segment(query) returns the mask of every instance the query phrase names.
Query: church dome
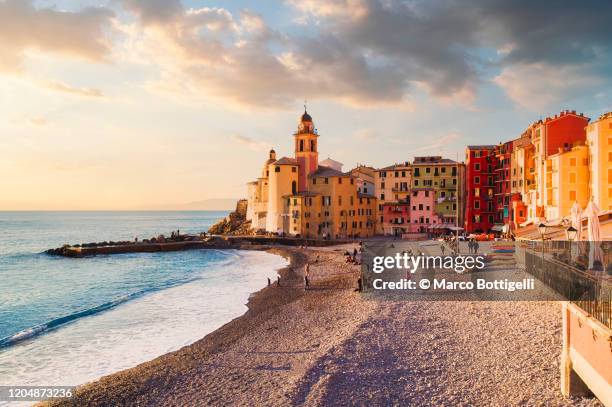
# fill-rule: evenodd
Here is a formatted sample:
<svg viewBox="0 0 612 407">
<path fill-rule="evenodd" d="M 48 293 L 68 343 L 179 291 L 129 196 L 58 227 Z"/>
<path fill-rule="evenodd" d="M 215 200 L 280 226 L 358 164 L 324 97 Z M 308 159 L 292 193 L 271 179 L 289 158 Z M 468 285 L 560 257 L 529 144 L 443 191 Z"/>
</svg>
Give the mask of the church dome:
<svg viewBox="0 0 612 407">
<path fill-rule="evenodd" d="M 312 117 L 308 114 L 306 110 L 305 110 L 302 116 L 300 121 L 303 122 L 312 122 Z"/>
</svg>

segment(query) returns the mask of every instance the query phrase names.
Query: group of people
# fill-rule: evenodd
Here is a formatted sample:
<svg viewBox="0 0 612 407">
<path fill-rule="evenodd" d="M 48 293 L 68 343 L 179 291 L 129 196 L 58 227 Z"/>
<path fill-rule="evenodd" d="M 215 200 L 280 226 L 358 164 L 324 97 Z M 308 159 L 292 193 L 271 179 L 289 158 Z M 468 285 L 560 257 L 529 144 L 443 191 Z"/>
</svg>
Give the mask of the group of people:
<svg viewBox="0 0 612 407">
<path fill-rule="evenodd" d="M 468 245 L 469 253 L 476 254 L 478 253 L 479 245 L 478 241 L 473 238 L 472 238 L 468 241 Z"/>
<path fill-rule="evenodd" d="M 346 263 L 358 265 L 361 265 L 361 259 L 357 259 L 358 252 L 357 248 L 354 248 L 352 253 L 347 250 L 344 254 Z"/>
</svg>

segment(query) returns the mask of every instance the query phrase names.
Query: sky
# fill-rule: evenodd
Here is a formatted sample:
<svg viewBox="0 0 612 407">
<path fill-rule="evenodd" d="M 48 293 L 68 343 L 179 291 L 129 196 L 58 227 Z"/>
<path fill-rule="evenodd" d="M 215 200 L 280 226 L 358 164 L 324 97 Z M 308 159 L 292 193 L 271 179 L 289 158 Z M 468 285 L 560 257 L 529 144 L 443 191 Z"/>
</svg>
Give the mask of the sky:
<svg viewBox="0 0 612 407">
<path fill-rule="evenodd" d="M 320 134 L 320 159 L 331 157 L 350 168 L 358 164 L 380 167 L 430 154 L 463 160 L 466 144 L 493 144 L 515 138 L 532 122 L 566 109 L 581 111 L 593 119 L 612 108 L 612 2 L 589 0 L 580 2 L 489 0 L 484 1 L 316 0 L 207 1 L 203 0 L 0 0 L 0 210 L 61 210 L 144 209 L 210 199 L 246 197 L 246 183 L 257 177 L 271 147 L 281 156 L 292 156 L 292 135 L 306 103 Z"/>
</svg>

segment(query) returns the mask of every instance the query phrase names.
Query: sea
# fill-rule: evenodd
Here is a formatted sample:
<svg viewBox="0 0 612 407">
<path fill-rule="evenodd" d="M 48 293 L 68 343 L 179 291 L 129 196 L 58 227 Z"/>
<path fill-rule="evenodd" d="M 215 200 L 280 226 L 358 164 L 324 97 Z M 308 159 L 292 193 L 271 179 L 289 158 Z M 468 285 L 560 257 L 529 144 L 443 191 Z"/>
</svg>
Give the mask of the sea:
<svg viewBox="0 0 612 407">
<path fill-rule="evenodd" d="M 245 312 L 249 296 L 267 285 L 267 278 L 275 279 L 279 269 L 287 265 L 285 258 L 264 252 L 228 250 L 197 250 L 177 252 L 106 255 L 76 259 L 51 256 L 44 253 L 46 249 L 77 243 L 142 239 L 179 230 L 183 233 L 198 233 L 205 230 L 228 213 L 215 211 L 153 212 L 131 212 L 0 212 L 0 386 L 70 386 L 82 384 L 114 372 L 131 367 L 194 342 Z"/>
</svg>

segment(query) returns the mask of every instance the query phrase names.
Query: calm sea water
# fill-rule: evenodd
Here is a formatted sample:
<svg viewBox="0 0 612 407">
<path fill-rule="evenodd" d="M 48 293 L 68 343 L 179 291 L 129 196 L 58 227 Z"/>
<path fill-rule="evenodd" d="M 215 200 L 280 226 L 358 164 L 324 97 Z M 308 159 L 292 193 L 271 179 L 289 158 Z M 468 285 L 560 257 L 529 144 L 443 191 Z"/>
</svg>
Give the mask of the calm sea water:
<svg viewBox="0 0 612 407">
<path fill-rule="evenodd" d="M 76 385 L 137 364 L 191 343 L 244 312 L 249 294 L 263 287 L 268 277 L 275 278 L 276 270 L 286 265 L 285 259 L 265 253 L 225 250 L 201 250 L 181 252 L 128 254 L 77 259 L 54 257 L 41 252 L 68 243 L 142 239 L 179 229 L 185 233 L 203 231 L 228 213 L 209 211 L 189 212 L 0 212 L 0 385 Z"/>
</svg>

